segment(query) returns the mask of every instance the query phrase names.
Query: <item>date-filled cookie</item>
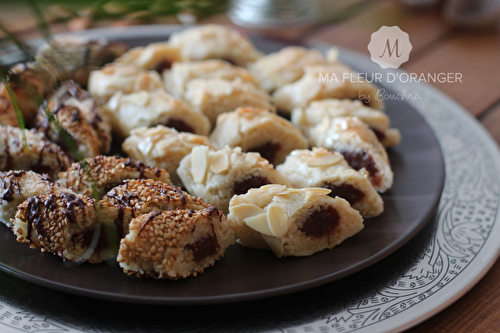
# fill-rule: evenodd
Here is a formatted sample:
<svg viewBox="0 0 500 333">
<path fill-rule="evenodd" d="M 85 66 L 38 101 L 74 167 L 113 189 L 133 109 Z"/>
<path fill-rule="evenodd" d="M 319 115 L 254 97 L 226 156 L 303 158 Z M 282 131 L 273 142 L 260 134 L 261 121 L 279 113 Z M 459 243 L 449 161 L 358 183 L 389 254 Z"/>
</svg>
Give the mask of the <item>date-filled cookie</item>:
<svg viewBox="0 0 500 333">
<path fill-rule="evenodd" d="M 376 190 L 383 193 L 391 187 L 393 182 L 393 174 L 385 148 L 381 144 L 372 130 L 358 118 L 354 117 L 342 117 L 332 119 L 326 118 L 310 131 L 310 138 L 312 146 L 321 147 L 341 153 L 349 165 L 354 169 L 366 173 L 368 178 Z"/>
<path fill-rule="evenodd" d="M 161 124 L 183 132 L 188 132 L 203 135 L 208 135 L 211 126 L 208 118 L 201 112 L 197 110 L 193 110 L 186 102 L 175 98 L 163 90 L 159 89 L 154 91 L 142 91 L 125 94 L 118 92 L 103 106 L 103 110 L 108 115 L 111 120 L 114 132 L 120 138 L 126 138 L 134 128 L 142 127 L 144 126 L 149 127 Z"/>
<path fill-rule="evenodd" d="M 194 147 L 201 145 L 215 149 L 206 136 L 197 135 L 189 133 L 181 133 L 172 128 L 166 127 L 162 125 L 150 128 L 143 127 L 132 130 L 130 136 L 122 143 L 122 148 L 127 155 L 136 160 L 141 161 L 148 165 L 164 169 L 168 172 L 173 183 L 178 186 L 182 186 L 182 182 L 177 174 L 177 169 L 182 159 L 191 152 Z"/>
<path fill-rule="evenodd" d="M 352 207 L 360 212 L 364 218 L 376 216 L 381 214 L 383 210 L 383 202 L 380 196 L 374 189 L 365 175 L 351 168 L 340 153 L 331 152 L 323 148 L 314 148 L 311 150 L 294 150 L 287 158 L 285 162 L 277 167 L 277 170 L 290 181 L 292 187 L 299 188 L 304 188 L 319 187 L 331 190 L 328 195 L 334 198 L 337 196 L 347 200 Z"/>
<path fill-rule="evenodd" d="M 156 43 L 152 43 L 144 47 L 137 47 L 130 50 L 114 61 L 114 63 L 123 64 L 130 64 L 146 70 L 153 70 L 162 73 L 164 69 L 169 69 L 175 61 L 176 62 L 181 61 L 180 53 L 178 49 L 164 42 L 160 42 Z"/>
<path fill-rule="evenodd" d="M 215 261 L 221 259 L 227 247 L 235 242 L 234 232 L 222 212 L 211 206 L 205 209 L 197 210 L 179 209 L 162 212 L 154 212 L 134 218 L 130 224 L 130 231 L 121 241 L 117 261 L 126 274 L 139 276 L 146 276 L 161 279 L 170 279 L 174 280 L 191 276 L 196 276 L 215 263 Z"/>
<path fill-rule="evenodd" d="M 216 127 L 209 137 L 217 147 L 222 148 L 227 145 L 231 147 L 241 147 L 244 152 L 258 152 L 264 158 L 274 165 L 282 163 L 291 151 L 297 149 L 306 149 L 308 146 L 307 140 L 304 138 L 299 129 L 292 125 L 289 121 L 262 108 L 245 107 L 236 109 L 235 111 L 223 114 L 218 117 Z"/>
<path fill-rule="evenodd" d="M 384 112 L 365 106 L 361 101 L 345 99 L 344 100 L 334 99 L 326 99 L 312 102 L 307 106 L 303 108 L 295 108 L 292 112 L 291 118 L 293 123 L 300 128 L 304 135 L 308 137 L 311 129 L 318 124 L 325 118 L 352 117 L 357 117 L 369 126 L 374 132 L 381 143 L 386 147 L 390 147 L 396 145 L 400 142 L 401 138 L 399 130 L 390 127 L 390 119 Z"/>
<path fill-rule="evenodd" d="M 268 161 L 264 159 L 257 153 L 243 153 L 239 147 L 232 149 L 228 147 L 217 151 L 210 150 L 207 146 L 194 147 L 191 153 L 184 158 L 181 162 L 177 172 L 189 192 L 226 212 L 228 211 L 229 202 L 234 195 L 243 194 L 247 192 L 250 188 L 254 188 L 269 184 L 278 184 L 289 185 L 288 181 L 273 168 Z"/>
<path fill-rule="evenodd" d="M 377 88 L 372 84 L 367 82 L 360 77 L 348 67 L 339 63 L 321 64 L 309 65 L 304 68 L 304 75 L 298 80 L 293 83 L 282 86 L 273 93 L 273 101 L 280 112 L 289 115 L 295 107 L 306 107 L 311 101 L 330 98 L 345 99 L 359 99 L 369 106 L 379 110 L 383 109 L 383 103 L 377 99 Z"/>
<path fill-rule="evenodd" d="M 353 210 L 345 199 L 328 197 L 329 190 L 316 188 L 293 189 L 278 185 L 268 185 L 260 188 L 250 190 L 247 194 L 233 197 L 230 203 L 228 219 L 235 227 L 239 242 L 245 246 L 261 249 L 271 249 L 278 258 L 285 256 L 307 256 L 323 250 L 332 248 L 363 229 L 363 219 L 357 210 Z"/>
<path fill-rule="evenodd" d="M 244 66 L 248 63 L 254 61 L 260 57 L 262 53 L 256 50 L 251 41 L 242 35 L 236 30 L 223 25 L 210 24 L 202 26 L 196 27 L 173 33 L 169 40 L 169 44 L 174 47 L 180 49 L 182 60 L 186 61 L 210 59 L 221 59 L 226 60 L 239 66 Z"/>
</svg>

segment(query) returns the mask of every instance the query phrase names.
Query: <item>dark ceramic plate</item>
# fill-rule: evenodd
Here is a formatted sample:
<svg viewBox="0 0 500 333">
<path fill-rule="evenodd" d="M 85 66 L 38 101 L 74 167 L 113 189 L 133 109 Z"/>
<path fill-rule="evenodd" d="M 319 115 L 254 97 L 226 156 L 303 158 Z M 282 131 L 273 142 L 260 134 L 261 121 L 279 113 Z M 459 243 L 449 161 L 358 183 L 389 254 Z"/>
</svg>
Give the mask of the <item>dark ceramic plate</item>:
<svg viewBox="0 0 500 333">
<path fill-rule="evenodd" d="M 397 250 L 417 233 L 430 218 L 438 205 L 444 182 L 444 163 L 439 144 L 431 129 L 419 113 L 405 101 L 386 101 L 386 109 L 394 127 L 399 128 L 403 138 L 401 144 L 389 150 L 389 156 L 395 176 L 394 185 L 384 196 L 385 210 L 381 216 L 366 220 L 364 230 L 332 250 L 326 250 L 309 257 L 277 259 L 271 251 L 256 250 L 235 245 L 228 249 L 223 259 L 197 277 L 179 281 L 163 281 L 151 279 L 141 279 L 125 275 L 115 262 L 103 263 L 97 265 L 85 264 L 77 265 L 64 262 L 58 257 L 31 249 L 25 244 L 17 243 L 13 234 L 4 226 L 0 226 L 0 268 L 23 279 L 51 288 L 90 297 L 136 303 L 165 304 L 199 304 L 231 302 L 262 298 L 298 291 L 331 282 L 354 273 L 375 263 Z M 177 27 L 159 26 L 119 30 L 103 29 L 91 33 L 91 35 L 123 40 L 133 46 L 164 40 Z M 254 42 L 261 51 L 272 52 L 288 45 L 282 42 L 255 37 Z M 345 52 L 343 60 L 355 69 L 363 62 L 370 62 L 368 58 L 347 56 Z"/>
</svg>

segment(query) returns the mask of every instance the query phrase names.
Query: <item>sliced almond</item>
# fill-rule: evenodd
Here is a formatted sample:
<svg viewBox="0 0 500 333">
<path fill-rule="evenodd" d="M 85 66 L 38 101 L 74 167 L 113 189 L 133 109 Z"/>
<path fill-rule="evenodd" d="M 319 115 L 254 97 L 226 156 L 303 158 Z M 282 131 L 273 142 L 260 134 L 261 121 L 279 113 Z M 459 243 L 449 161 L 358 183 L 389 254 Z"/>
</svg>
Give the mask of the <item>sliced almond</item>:
<svg viewBox="0 0 500 333">
<path fill-rule="evenodd" d="M 281 258 L 282 257 L 284 252 L 284 248 L 282 242 L 278 239 L 274 237 L 269 236 L 262 234 L 263 239 L 264 239 L 271 250 L 273 251 L 277 258 Z"/>
<path fill-rule="evenodd" d="M 210 167 L 211 171 L 217 174 L 222 172 L 228 169 L 229 165 L 229 159 L 228 155 L 224 152 L 223 151 L 219 151 L 214 154 L 213 155 L 211 160 Z"/>
<path fill-rule="evenodd" d="M 330 153 L 325 155 L 315 156 L 310 158 L 306 160 L 306 162 L 307 166 L 312 167 L 318 167 L 331 166 L 336 164 L 342 161 L 344 157 L 340 154 L 336 153 Z"/>
<path fill-rule="evenodd" d="M 303 190 L 307 190 L 312 191 L 320 195 L 328 195 L 331 191 L 330 189 L 322 188 L 307 188 Z"/>
<path fill-rule="evenodd" d="M 268 206 L 267 214 L 267 218 L 269 225 L 269 227 L 274 236 L 279 237 L 283 236 L 288 230 L 289 225 L 288 223 L 288 219 L 283 209 L 279 206 L 275 205 Z"/>
<path fill-rule="evenodd" d="M 243 225 L 245 219 L 254 216 L 264 213 L 263 209 L 255 205 L 251 204 L 242 204 L 232 207 L 230 207 L 230 214 L 235 218 L 238 225 Z"/>
<path fill-rule="evenodd" d="M 262 234 L 271 236 L 273 235 L 270 229 L 269 230 L 269 226 L 267 218 L 267 213 L 264 212 L 264 213 L 244 219 L 244 222 L 251 228 L 258 232 L 262 233 Z"/>
<path fill-rule="evenodd" d="M 198 146 L 194 147 L 191 153 L 191 170 L 193 177 L 194 182 L 198 183 L 202 183 L 205 178 L 207 168 L 208 148 L 207 146 Z"/>
<path fill-rule="evenodd" d="M 313 149 L 312 147 L 312 153 L 314 156 L 318 156 L 318 157 L 329 154 L 329 151 L 327 149 L 323 148 L 314 147 Z"/>
<path fill-rule="evenodd" d="M 282 185 L 274 184 L 270 184 L 272 185 L 266 185 L 261 187 L 261 189 L 264 189 L 271 194 L 276 194 L 281 192 L 286 191 L 286 186 Z"/>
<path fill-rule="evenodd" d="M 260 155 L 259 153 L 251 152 L 250 153 L 246 153 L 246 157 L 245 155 L 246 160 L 252 164 L 256 164 L 259 160 L 261 156 Z"/>
</svg>

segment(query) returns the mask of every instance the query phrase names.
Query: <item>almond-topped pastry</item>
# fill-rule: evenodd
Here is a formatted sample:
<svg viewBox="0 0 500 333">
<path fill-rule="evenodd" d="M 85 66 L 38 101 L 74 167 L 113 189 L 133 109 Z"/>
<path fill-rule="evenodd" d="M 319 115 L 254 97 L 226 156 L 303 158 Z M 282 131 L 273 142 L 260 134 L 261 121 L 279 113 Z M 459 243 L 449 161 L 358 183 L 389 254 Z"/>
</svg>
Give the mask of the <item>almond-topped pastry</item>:
<svg viewBox="0 0 500 333">
<path fill-rule="evenodd" d="M 223 214 L 214 207 L 211 206 L 205 209 L 195 211 L 186 209 L 161 212 L 154 212 L 134 218 L 130 224 L 130 231 L 121 241 L 117 260 L 125 273 L 139 277 L 146 276 L 161 279 L 170 279 L 174 280 L 200 274 L 207 268 L 214 265 L 215 261 L 221 259 L 227 247 L 235 243 L 234 232 Z"/>
<path fill-rule="evenodd" d="M 6 78 L 16 98 L 17 103 L 22 114 L 25 123 L 29 123 L 37 113 L 39 106 L 43 99 L 48 97 L 51 93 L 56 84 L 56 80 L 55 75 L 39 64 L 33 63 L 18 64 L 11 68 Z M 19 127 L 18 121 L 13 104 L 4 83 L 0 83 L 0 125 Z"/>
<path fill-rule="evenodd" d="M 383 202 L 380 196 L 374 189 L 369 181 L 364 174 L 351 168 L 340 153 L 331 152 L 323 148 L 314 148 L 311 150 L 294 150 L 287 158 L 285 162 L 277 167 L 277 170 L 290 181 L 292 187 L 299 188 L 304 188 L 319 187 L 331 190 L 328 195 L 332 197 L 340 197 L 348 201 L 353 208 L 359 211 L 364 218 L 376 216 L 380 215 L 383 211 Z"/>
<path fill-rule="evenodd" d="M 39 195 L 28 199 L 19 206 L 15 217 L 12 221 L 13 225 L 12 229 L 17 237 L 18 242 L 29 244 L 33 248 L 39 247 L 44 252 L 52 253 L 68 261 L 98 263 L 113 258 L 117 255 L 118 234 L 113 219 L 112 211 L 103 206 L 97 204 L 91 197 L 72 193 L 60 192 L 61 193 Z"/>
<path fill-rule="evenodd" d="M 166 183 L 170 183 L 169 173 L 164 170 L 156 167 L 146 166 L 143 162 L 137 161 L 130 158 L 124 158 L 117 156 L 97 156 L 94 158 L 88 158 L 81 162 L 73 164 L 67 171 L 59 173 L 59 178 L 57 182 L 77 193 L 88 195 L 92 195 L 96 194 L 100 197 L 112 189 L 113 187 L 121 185 L 124 180 L 142 178 L 157 180 Z M 96 189 L 97 193 L 93 193 Z"/>
<path fill-rule="evenodd" d="M 226 60 L 239 66 L 244 66 L 248 63 L 254 61 L 260 57 L 262 53 L 256 50 L 251 41 L 242 35 L 236 30 L 223 25 L 210 24 L 191 28 L 182 31 L 173 33 L 170 37 L 169 44 L 180 49 L 183 61 L 214 59 L 221 59 Z"/>
<path fill-rule="evenodd" d="M 160 75 L 154 71 L 148 71 L 130 64 L 110 64 L 101 69 L 92 71 L 89 78 L 88 89 L 93 98 L 101 105 L 105 104 L 115 93 L 120 92 L 127 94 L 143 90 L 150 91 L 161 89 L 165 89 Z"/>
<path fill-rule="evenodd" d="M 278 184 L 289 185 L 289 182 L 272 167 L 267 160 L 262 158 L 259 153 L 243 153 L 240 147 L 232 149 L 228 147 L 217 151 L 211 150 L 206 146 L 199 146 L 194 148 L 191 153 L 184 158 L 181 162 L 177 172 L 186 188 L 192 194 L 199 197 L 227 213 L 230 199 L 235 195 L 246 193 L 249 189 L 258 187 L 268 184 Z"/>
<path fill-rule="evenodd" d="M 279 185 L 267 185 L 257 189 L 252 189 L 245 195 L 234 196 L 230 203 L 228 219 L 235 227 L 239 242 L 245 246 L 261 249 L 271 249 L 278 258 L 285 256 L 307 256 L 323 250 L 332 248 L 363 229 L 363 219 L 359 212 L 350 207 L 348 202 L 338 197 L 334 198 L 328 196 L 330 190 L 319 188 L 294 189 Z"/>
<path fill-rule="evenodd" d="M 211 144 L 208 137 L 189 133 L 181 133 L 172 128 L 167 127 L 160 125 L 150 128 L 143 127 L 132 130 L 130 136 L 126 139 L 122 145 L 122 149 L 127 155 L 136 160 L 142 161 L 148 165 L 161 168 L 167 170 L 173 183 L 178 186 L 182 186 L 182 182 L 177 174 L 177 169 L 182 159 L 191 152 L 194 147 L 201 145 L 216 149 Z"/>
<path fill-rule="evenodd" d="M 57 144 L 71 155 L 72 153 L 60 132 L 60 128 L 64 129 L 73 140 L 82 156 L 86 158 L 104 154 L 109 151 L 111 142 L 111 126 L 108 119 L 97 106 L 89 94 L 73 81 L 66 81 L 50 100 L 41 106 L 38 114 L 31 123 L 30 126 L 39 132 L 43 132 L 51 141 Z M 78 156 L 71 156 L 76 160 Z M 49 119 L 54 116 L 55 120 Z"/>
<path fill-rule="evenodd" d="M 148 179 L 131 179 L 123 182 L 123 184 L 115 187 L 106 194 L 100 202 L 100 204 L 112 210 L 115 223 L 117 226 L 120 234 L 124 236 L 129 232 L 129 223 L 133 218 L 155 211 L 167 211 L 174 210 L 178 208 L 182 209 L 197 210 L 209 208 L 210 205 L 195 197 L 183 191 L 174 185 Z"/>
<path fill-rule="evenodd" d="M 7 171 L 5 172 L 0 172 L 0 191 L 2 191 L 0 198 L 0 221 L 10 227 L 11 225 L 10 219 L 14 218 L 16 212 L 17 206 L 29 198 L 35 196 L 45 194 L 54 194 L 60 192 L 72 192 L 72 191 L 51 180 L 47 175 L 41 175 L 31 171 Z"/>
<path fill-rule="evenodd" d="M 353 100 L 325 99 L 312 102 L 307 106 L 303 108 L 296 108 L 292 111 L 292 115 L 291 119 L 294 124 L 299 127 L 306 137 L 309 137 L 309 132 L 313 127 L 317 125 L 325 118 L 352 117 L 357 117 L 369 126 L 374 132 L 381 143 L 386 147 L 390 147 L 399 144 L 401 137 L 398 129 L 390 128 L 390 119 L 384 112 L 365 106 L 360 100 Z"/>
<path fill-rule="evenodd" d="M 375 189 L 380 192 L 384 192 L 392 186 L 393 180 L 393 175 L 386 150 L 369 127 L 358 118 L 354 117 L 343 117 L 331 119 L 327 117 L 310 131 L 310 138 L 312 146 L 321 147 L 341 153 L 349 165 L 353 168 L 366 174 Z"/>
<path fill-rule="evenodd" d="M 134 128 L 143 127 L 149 127 L 161 124 L 183 132 L 189 132 L 202 135 L 208 135 L 211 125 L 209 119 L 201 112 L 192 108 L 185 102 L 175 98 L 163 90 L 157 90 L 153 91 L 141 91 L 128 94 L 124 94 L 120 92 L 116 93 L 103 107 L 104 112 L 110 117 L 112 124 L 114 133 L 121 139 L 126 138 Z"/>
<path fill-rule="evenodd" d="M 0 126 L 0 171 L 19 170 L 31 170 L 38 173 L 46 173 L 53 179 L 57 179 L 58 172 L 67 169 L 73 161 L 60 147 L 55 144 L 50 142 L 45 135 L 34 130 L 22 130 L 18 127 L 4 126 Z M 23 132 L 25 134 L 28 151 L 25 151 L 23 144 Z"/>
<path fill-rule="evenodd" d="M 225 112 L 232 111 L 239 107 L 243 107 L 247 106 L 263 108 L 275 112 L 276 108 L 271 103 L 271 99 L 269 95 L 259 88 L 257 88 L 252 83 L 246 82 L 238 78 L 231 81 L 223 79 L 214 78 L 212 79 L 193 79 L 187 83 L 184 98 L 193 108 L 202 112 L 209 118 L 212 125 L 215 125 L 217 116 Z"/>
<path fill-rule="evenodd" d="M 304 74 L 299 80 L 283 86 L 277 89 L 273 94 L 273 101 L 279 111 L 289 116 L 294 108 L 307 106 L 310 102 L 329 98 L 346 99 L 361 99 L 366 105 L 379 110 L 383 110 L 383 103 L 377 99 L 377 88 L 372 84 L 365 81 L 348 67 L 339 63 L 333 63 L 329 64 L 321 64 L 309 65 L 304 67 Z"/>
<path fill-rule="evenodd" d="M 125 64 L 131 64 L 146 70 L 154 70 L 161 73 L 166 69 L 170 68 L 174 62 L 182 61 L 181 60 L 180 50 L 172 46 L 165 42 L 160 42 L 156 43 L 152 43 L 144 47 L 137 47 L 130 50 L 114 61 L 114 63 Z"/>
<path fill-rule="evenodd" d="M 216 127 L 209 137 L 217 147 L 222 148 L 227 145 L 231 147 L 240 147 L 245 152 L 257 152 L 271 163 L 277 165 L 283 162 L 288 154 L 293 150 L 298 149 L 306 149 L 308 146 L 307 139 L 304 138 L 299 129 L 294 126 L 287 120 L 270 112 L 266 109 L 250 107 L 239 108 L 232 112 L 222 114 L 218 117 Z"/>
<path fill-rule="evenodd" d="M 304 67 L 307 65 L 324 63 L 326 60 L 320 51 L 296 46 L 290 46 L 282 49 L 278 52 L 271 53 L 261 57 L 253 63 L 249 64 L 248 68 L 259 80 L 263 89 L 269 92 L 271 92 L 278 88 L 287 84 L 292 83 L 301 78 L 304 73 Z"/>
<path fill-rule="evenodd" d="M 55 74 L 59 81 L 73 80 L 82 86 L 86 86 L 89 78 L 89 73 L 93 70 L 99 68 L 115 59 L 128 50 L 128 48 L 124 43 L 115 41 L 108 41 L 102 38 L 95 40 L 91 40 L 86 37 L 66 35 L 68 36 L 57 36 L 53 38 L 47 43 L 38 48 L 36 56 L 36 62 L 50 71 Z"/>
<path fill-rule="evenodd" d="M 164 79 L 167 90 L 175 96 L 183 99 L 187 83 L 192 80 L 200 78 L 205 79 L 223 79 L 231 81 L 239 77 L 242 81 L 252 83 L 255 87 L 260 87 L 259 82 L 249 71 L 241 67 L 235 66 L 223 60 L 217 60 L 213 59 L 211 60 L 184 62 L 177 62 L 172 65 L 171 69 L 163 72 Z"/>
</svg>

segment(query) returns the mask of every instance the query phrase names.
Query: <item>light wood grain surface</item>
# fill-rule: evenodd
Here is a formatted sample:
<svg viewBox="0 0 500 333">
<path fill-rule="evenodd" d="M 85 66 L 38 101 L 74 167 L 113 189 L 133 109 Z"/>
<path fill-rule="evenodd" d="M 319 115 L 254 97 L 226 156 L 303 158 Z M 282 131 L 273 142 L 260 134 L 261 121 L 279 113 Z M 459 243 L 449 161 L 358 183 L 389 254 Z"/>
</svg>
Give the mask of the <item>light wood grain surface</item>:
<svg viewBox="0 0 500 333">
<path fill-rule="evenodd" d="M 335 17 L 335 23 L 327 22 L 304 31 L 297 30 L 292 33 L 277 33 L 283 37 L 296 40 L 309 39 L 331 43 L 366 54 L 371 34 L 383 25 L 391 26 L 396 25 L 409 34 L 413 47 L 410 60 L 401 67 L 409 72 L 420 73 L 462 73 L 463 83 L 434 83 L 436 87 L 454 99 L 478 119 L 492 135 L 498 144 L 500 141 L 500 34 L 493 29 L 475 29 L 454 27 L 444 21 L 439 9 L 424 10 L 406 7 L 394 0 L 371 1 L 339 18 L 338 13 L 329 13 Z M 428 332 L 500 332 L 500 262 L 497 262 L 482 280 L 462 298 L 445 310 L 408 331 L 413 333 Z M 31 19 L 20 20 L 10 16 L 9 21 L 16 32 L 26 38 L 36 36 L 35 22 Z M 75 29 L 79 22 L 52 23 L 52 30 L 57 32 Z M 85 27 L 137 23 L 132 21 L 115 22 L 97 22 L 81 25 Z M 201 23 L 213 22 L 231 24 L 223 14 L 205 19 Z M 175 18 L 157 18 L 154 23 L 176 23 Z M 338 8 L 349 8 L 349 1 L 345 0 L 337 4 Z M 17 12 L 18 17 L 30 16 L 25 11 Z M 8 11 L 0 11 L 0 19 L 8 15 Z M 361 2 L 352 0 L 353 5 Z"/>
</svg>

